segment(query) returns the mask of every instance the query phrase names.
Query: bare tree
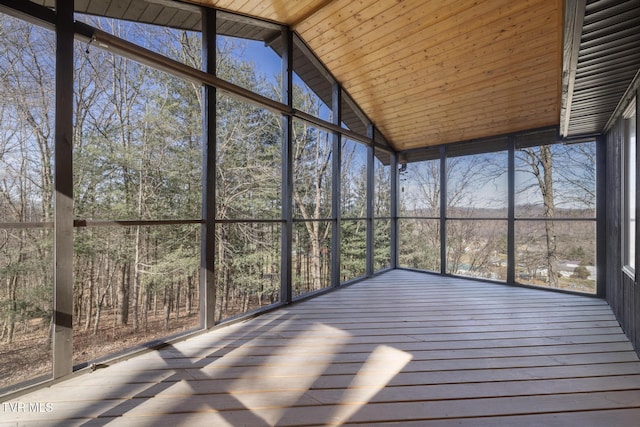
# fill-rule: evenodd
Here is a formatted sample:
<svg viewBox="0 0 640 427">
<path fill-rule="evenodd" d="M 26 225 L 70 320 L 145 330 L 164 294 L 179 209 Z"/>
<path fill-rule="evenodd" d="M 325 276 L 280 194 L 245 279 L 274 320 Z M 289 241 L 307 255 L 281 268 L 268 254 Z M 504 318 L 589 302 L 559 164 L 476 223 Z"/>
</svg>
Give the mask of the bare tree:
<svg viewBox="0 0 640 427">
<path fill-rule="evenodd" d="M 5 386 L 25 371 L 32 375 L 44 372 L 44 364 L 48 355 L 52 313 L 52 298 L 48 291 L 52 284 L 51 254 L 52 242 L 51 230 L 43 227 L 43 223 L 51 221 L 53 181 L 52 173 L 54 78 L 51 70 L 55 69 L 55 43 L 49 32 L 12 18 L 0 16 L 0 107 L 0 222 L 21 223 L 19 227 L 10 227 L 0 231 L 0 340 L 4 341 L 0 349 L 4 362 L 0 374 Z M 24 369 L 23 365 L 31 365 L 30 369 Z"/>
<path fill-rule="evenodd" d="M 554 169 L 552 151 L 550 145 L 542 145 L 534 147 L 520 149 L 519 152 L 522 153 L 521 159 L 529 166 L 528 172 L 532 174 L 535 178 L 542 197 L 543 207 L 543 213 L 545 220 L 546 264 L 549 285 L 552 287 L 558 287 L 558 269 L 557 240 L 554 220 L 556 208 L 554 194 L 554 179 L 553 175 Z"/>
<path fill-rule="evenodd" d="M 479 217 L 495 217 L 499 219 L 506 217 L 506 200 L 502 181 L 505 175 L 506 165 L 506 153 L 448 157 L 446 163 L 447 203 L 446 207 L 447 225 L 447 270 L 451 273 L 460 273 L 494 277 L 502 275 L 494 258 L 504 254 L 506 247 L 501 224 L 497 222 L 481 221 L 472 219 Z M 403 221 L 407 228 L 402 234 L 412 233 L 413 239 L 404 236 L 406 247 L 401 249 L 405 259 L 415 258 L 413 253 L 420 253 L 431 261 L 427 264 L 420 260 L 413 260 L 416 265 L 428 265 L 428 269 L 439 270 L 440 228 L 439 224 L 441 195 L 440 178 L 440 160 L 436 159 L 408 165 L 401 173 L 400 208 L 402 215 L 417 218 Z M 425 245 L 431 246 L 430 251 L 420 247 Z"/>
<path fill-rule="evenodd" d="M 331 135 L 305 123 L 299 123 L 299 126 L 294 126 L 294 173 L 295 181 L 293 191 L 293 198 L 295 203 L 296 211 L 305 220 L 304 225 L 308 236 L 310 248 L 309 259 L 310 263 L 308 271 L 311 281 L 310 285 L 312 290 L 321 289 L 325 284 L 323 278 L 328 276 L 323 274 L 322 250 L 330 234 L 330 223 L 319 220 L 330 216 L 331 173 L 331 161 L 333 154 Z"/>
</svg>

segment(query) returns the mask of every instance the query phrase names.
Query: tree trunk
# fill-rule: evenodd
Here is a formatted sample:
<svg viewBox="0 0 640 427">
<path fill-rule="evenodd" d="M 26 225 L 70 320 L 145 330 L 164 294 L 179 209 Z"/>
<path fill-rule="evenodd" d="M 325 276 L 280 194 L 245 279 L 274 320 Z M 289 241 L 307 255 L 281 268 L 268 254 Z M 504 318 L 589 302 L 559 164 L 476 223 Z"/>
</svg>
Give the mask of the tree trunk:
<svg viewBox="0 0 640 427">
<path fill-rule="evenodd" d="M 80 324 L 83 313 L 84 297 L 84 288 L 81 284 L 84 282 L 83 278 L 76 269 L 74 278 L 79 279 L 74 283 L 72 297 L 73 303 L 73 307 L 72 311 L 73 313 L 73 319 Z M 76 286 L 76 282 L 78 285 Z"/>
<path fill-rule="evenodd" d="M 321 251 L 319 239 L 314 236 L 311 239 L 311 256 L 310 263 L 311 285 L 311 290 L 318 290 L 322 288 L 321 259 Z M 320 225 L 314 222 L 313 226 L 318 226 Z"/>
<path fill-rule="evenodd" d="M 543 168 L 544 174 L 544 184 L 542 190 L 544 209 L 544 214 L 546 219 L 545 224 L 548 274 L 548 280 L 551 287 L 557 288 L 559 284 L 558 281 L 558 272 L 557 270 L 558 260 L 556 248 L 556 242 L 555 225 L 553 219 L 555 215 L 554 193 L 553 184 L 553 166 L 551 148 L 547 145 L 540 146 L 540 162 Z"/>
<path fill-rule="evenodd" d="M 139 298 L 140 276 L 140 247 L 141 243 L 140 234 L 140 226 L 137 226 L 135 233 L 134 267 L 133 287 L 132 304 L 132 322 L 133 330 L 136 331 L 139 329 Z M 142 190 L 140 189 L 139 201 L 140 202 Z"/>
<path fill-rule="evenodd" d="M 13 275 L 9 281 L 9 290 L 11 305 L 9 313 L 8 326 L 7 341 L 10 345 L 13 341 L 15 329 L 15 320 L 17 308 L 17 295 L 16 291 L 18 279 L 18 275 Z"/>
<path fill-rule="evenodd" d="M 129 263 L 125 263 L 122 267 L 121 274 L 121 279 L 117 291 L 117 311 L 116 324 L 120 326 L 126 326 L 128 322 L 129 306 L 129 279 L 130 267 Z"/>
<path fill-rule="evenodd" d="M 224 280 L 223 303 L 223 307 L 222 311 L 227 315 L 229 310 L 230 291 L 231 269 L 229 266 L 224 266 L 224 273 L 225 277 Z"/>
<path fill-rule="evenodd" d="M 172 288 L 172 294 L 176 295 L 175 296 L 174 300 L 175 304 L 174 303 L 175 315 L 175 320 L 177 321 L 179 320 L 180 300 L 180 294 L 181 290 L 180 282 L 179 280 L 177 284 L 177 288 L 175 292 L 174 293 Z"/>
<path fill-rule="evenodd" d="M 245 313 L 249 310 L 250 300 L 250 295 L 252 295 L 248 292 L 245 292 L 243 300 L 243 303 L 242 312 Z"/>
<path fill-rule="evenodd" d="M 92 332 L 94 336 L 98 334 L 101 315 L 101 308 L 99 303 L 96 308 L 96 310 L 93 325 L 93 330 Z"/>
<path fill-rule="evenodd" d="M 96 295 L 96 308 L 94 321 L 93 328 L 93 335 L 97 335 L 97 334 L 99 330 L 99 326 L 101 317 L 102 307 L 108 290 L 104 290 L 106 291 L 101 295 Z"/>
<path fill-rule="evenodd" d="M 10 319 L 8 323 L 7 334 L 7 343 L 11 344 L 13 342 L 13 338 L 15 330 L 15 320 L 13 315 L 10 315 Z"/>
<path fill-rule="evenodd" d="M 158 311 L 158 292 L 156 291 L 154 291 L 153 298 L 153 315 L 156 316 Z"/>
<path fill-rule="evenodd" d="M 93 305 L 95 282 L 95 258 L 91 257 L 90 263 L 89 280 L 88 279 L 89 285 L 87 300 L 87 312 L 85 320 L 84 329 L 83 327 L 84 332 L 88 331 L 90 326 L 93 314 Z"/>
<path fill-rule="evenodd" d="M 163 325 L 165 330 L 168 330 L 169 328 L 170 313 L 171 301 L 169 293 L 166 288 L 166 286 L 164 290 L 163 303 Z"/>
<path fill-rule="evenodd" d="M 522 150 L 526 155 L 527 162 L 531 168 L 531 171 L 538 181 L 538 185 L 543 199 L 545 223 L 546 259 L 548 282 L 549 286 L 554 287 L 559 287 L 557 266 L 558 262 L 556 247 L 555 225 L 553 219 L 555 215 L 554 189 L 553 186 L 553 161 L 551 149 L 550 145 L 541 145 L 538 153 L 532 148 L 527 148 Z"/>
<path fill-rule="evenodd" d="M 189 316 L 192 314 L 193 296 L 193 276 L 189 275 L 187 278 L 187 282 L 186 299 L 185 303 L 186 315 Z"/>
<path fill-rule="evenodd" d="M 147 329 L 148 323 L 148 312 L 150 309 L 150 300 L 151 296 L 148 291 L 148 289 L 145 289 L 143 294 L 142 297 L 143 304 L 141 310 L 141 327 L 145 330 Z"/>
</svg>

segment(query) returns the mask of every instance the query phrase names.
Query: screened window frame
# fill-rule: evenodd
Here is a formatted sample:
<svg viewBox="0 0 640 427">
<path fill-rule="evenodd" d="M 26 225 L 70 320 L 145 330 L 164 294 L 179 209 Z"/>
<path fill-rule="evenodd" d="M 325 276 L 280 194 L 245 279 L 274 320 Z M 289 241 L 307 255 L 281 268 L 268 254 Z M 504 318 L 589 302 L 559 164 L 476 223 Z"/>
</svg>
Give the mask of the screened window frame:
<svg viewBox="0 0 640 427">
<path fill-rule="evenodd" d="M 598 227 L 602 227 L 597 207 L 601 202 L 602 165 L 600 161 L 601 152 L 597 138 L 589 138 L 579 141 L 565 141 L 558 137 L 557 128 L 549 127 L 500 136 L 460 143 L 412 150 L 397 153 L 399 164 L 417 162 L 423 160 L 437 160 L 436 152 L 440 151 L 440 192 L 441 200 L 439 217 L 418 217 L 402 215 L 397 216 L 398 221 L 414 219 L 427 219 L 440 220 L 440 235 L 441 271 L 436 273 L 447 276 L 470 278 L 470 277 L 448 272 L 447 257 L 448 252 L 447 229 L 449 221 L 502 221 L 507 223 L 507 271 L 506 280 L 486 279 L 473 277 L 475 280 L 560 291 L 585 295 L 600 295 L 603 284 L 600 279 L 601 273 L 597 274 L 594 292 L 581 291 L 522 283 L 517 280 L 516 271 L 515 225 L 519 222 L 526 221 L 542 222 L 546 221 L 563 222 L 590 222 L 596 225 L 596 236 L 594 236 L 595 252 L 595 266 L 598 270 L 603 267 L 599 247 L 603 240 L 598 231 Z M 564 143 L 594 143 L 596 149 L 594 163 L 595 172 L 596 210 L 596 217 L 572 218 L 557 216 L 552 218 L 515 216 L 515 151 L 519 148 L 548 145 L 562 144 Z M 504 151 L 508 151 L 507 190 L 508 211 L 506 217 L 479 217 L 463 218 L 448 216 L 446 209 L 447 201 L 447 159 L 455 157 Z M 422 271 L 426 270 L 399 266 L 404 269 Z"/>
<path fill-rule="evenodd" d="M 622 150 L 621 161 L 622 179 L 621 186 L 622 216 L 621 220 L 622 238 L 621 258 L 622 270 L 625 274 L 635 281 L 636 271 L 637 249 L 636 245 L 638 232 L 637 227 L 637 206 L 638 172 L 637 163 L 638 155 L 637 132 L 638 116 L 637 111 L 638 107 L 637 100 L 634 98 L 624 112 L 622 118 L 623 123 L 622 136 Z"/>
<path fill-rule="evenodd" d="M 62 13 L 26 2 L 0 8 L 3 13 L 8 12 L 24 20 L 55 31 L 57 25 L 66 46 L 72 45 L 74 39 L 108 49 L 112 54 L 138 62 L 201 86 L 205 101 L 201 112 L 203 120 L 203 143 L 204 169 L 202 175 L 204 204 L 201 218 L 167 220 L 119 221 L 117 226 L 157 226 L 177 224 L 202 224 L 207 230 L 202 232 L 201 251 L 201 271 L 214 272 L 211 254 L 215 247 L 212 230 L 218 225 L 248 223 L 266 224 L 277 223 L 282 225 L 281 252 L 281 297 L 278 306 L 316 294 L 291 296 L 291 227 L 304 221 L 295 218 L 286 195 L 293 185 L 291 151 L 291 124 L 294 119 L 305 121 L 333 135 L 335 140 L 343 136 L 367 146 L 367 205 L 372 201 L 373 165 L 370 157 L 375 147 L 389 150 L 393 169 L 395 165 L 395 154 L 382 134 L 357 106 L 352 106 L 352 111 L 366 127 L 366 134 L 343 128 L 339 120 L 339 93 L 350 101 L 349 96 L 309 50 L 308 59 L 316 65 L 316 70 L 333 85 L 332 105 L 327 106 L 338 119 L 330 122 L 292 107 L 291 92 L 293 45 L 302 42 L 291 28 L 278 26 L 284 45 L 282 59 L 282 101 L 276 101 L 219 78 L 215 74 L 215 52 L 216 14 L 228 14 L 215 8 L 202 8 L 202 27 L 203 40 L 202 53 L 202 69 L 195 68 L 80 22 L 73 22 L 73 6 L 66 5 Z M 284 132 L 282 143 L 282 218 L 254 219 L 249 218 L 221 219 L 215 217 L 215 149 L 216 91 L 223 93 L 281 115 Z M 215 285 L 209 274 L 200 283 L 200 330 L 205 330 L 218 324 L 235 318 L 215 321 L 212 308 Z M 53 380 L 69 374 L 85 366 L 72 366 L 71 339 L 54 341 Z M 54 291 L 62 296 L 56 300 L 54 311 L 71 312 L 67 307 L 72 303 L 70 288 L 73 276 L 70 257 L 55 273 L 63 279 L 54 285 Z M 372 271 L 373 256 L 371 244 L 373 232 L 373 214 L 369 211 L 362 221 L 366 222 L 367 270 L 364 276 L 339 284 L 339 274 L 331 274 L 330 288 L 335 288 L 376 274 Z M 63 216 L 54 212 L 55 220 L 43 227 L 70 231 L 78 227 L 98 227 L 113 225 L 111 221 L 91 221 Z M 64 133 L 71 130 L 71 109 L 69 104 L 56 119 L 60 119 Z M 331 223 L 334 230 L 339 229 L 341 217 L 339 209 L 333 206 L 331 216 L 319 220 Z M 73 90 L 72 67 L 67 65 L 61 89 L 68 92 Z M 67 238 L 56 247 L 61 257 L 72 251 L 73 242 Z M 72 189 L 66 179 L 60 186 L 60 194 L 72 194 Z M 330 270 L 339 272 L 339 249 L 338 256 L 331 259 Z M 56 61 L 68 62 L 72 56 L 66 51 L 56 56 Z M 332 180 L 333 198 L 339 197 L 339 180 Z M 239 17 L 243 23 L 255 22 L 260 27 L 260 19 Z M 64 334 L 71 335 L 73 328 L 65 326 Z M 129 356 L 136 348 L 125 350 Z M 54 173 L 66 173 L 58 168 Z M 389 219 L 395 224 L 393 213 Z M 339 169 L 334 166 L 333 176 Z M 392 193 L 396 188 L 390 183 Z M 21 384 L 16 387 L 23 387 L 29 384 Z M 185 338 L 190 332 L 179 337 Z"/>
</svg>

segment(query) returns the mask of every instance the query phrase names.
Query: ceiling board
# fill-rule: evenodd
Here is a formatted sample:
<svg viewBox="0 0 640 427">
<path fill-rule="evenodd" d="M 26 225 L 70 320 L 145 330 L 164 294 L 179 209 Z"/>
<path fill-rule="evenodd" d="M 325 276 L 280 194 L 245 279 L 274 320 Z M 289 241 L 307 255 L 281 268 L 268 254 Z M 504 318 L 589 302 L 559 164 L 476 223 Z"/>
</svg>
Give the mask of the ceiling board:
<svg viewBox="0 0 640 427">
<path fill-rule="evenodd" d="M 375 0 L 187 0 L 192 4 L 208 6 L 291 26 L 387 139 L 395 149 L 401 150 L 418 146 L 439 145 L 547 126 L 558 126 L 560 122 L 562 72 L 563 0 Z M 573 107 L 577 113 L 591 105 L 591 96 L 608 84 L 622 87 L 633 70 L 633 63 L 621 53 L 640 43 L 636 29 L 638 16 L 633 0 L 620 4 L 615 0 L 584 0 L 587 5 L 579 66 Z M 96 0 L 89 2 L 76 0 L 76 7 L 82 11 L 195 30 L 200 28 L 199 9 L 186 3 L 167 0 Z M 254 37 L 259 40 L 270 39 L 260 30 Z M 54 0 L 32 0 L 52 7 Z M 330 95 L 331 87 L 321 89 L 324 98 Z M 606 72 L 599 75 L 605 60 L 608 65 Z M 611 73 L 622 70 L 624 75 L 620 78 Z M 271 47 L 282 49 L 277 39 Z M 614 64 L 624 64 L 619 70 L 614 70 Z M 580 122 L 580 114 L 572 118 Z M 310 64 L 300 63 L 298 69 Z"/>
<path fill-rule="evenodd" d="M 475 40 L 466 39 L 463 46 L 457 46 L 450 41 L 457 38 L 464 37 L 474 29 L 486 27 L 495 19 L 492 14 L 487 17 L 486 8 L 481 11 L 471 9 L 462 2 L 455 2 L 447 5 L 447 13 L 436 13 L 438 9 L 427 9 L 421 1 L 418 6 L 405 12 L 392 21 L 377 21 L 373 19 L 364 23 L 360 28 L 347 27 L 344 31 L 349 35 L 343 39 L 332 39 L 327 50 L 323 49 L 323 43 L 313 39 L 308 41 L 316 46 L 316 52 L 329 60 L 341 58 L 347 61 L 360 58 L 374 61 L 386 51 L 396 52 L 405 56 L 410 56 L 416 51 L 431 54 L 431 49 L 438 47 L 453 49 L 467 46 Z M 434 16 L 448 19 L 440 21 L 434 20 Z M 340 52 L 332 50 L 340 43 Z M 398 50 L 398 43 L 404 44 L 404 49 Z M 523 7 L 510 7 L 516 12 Z M 388 15 L 394 13 L 394 10 L 384 12 Z M 487 33 L 493 33 L 488 28 Z M 521 4 L 514 1 L 514 5 Z M 375 27 L 375 31 L 369 30 Z"/>
<path fill-rule="evenodd" d="M 563 0 L 456 0 L 252 0 L 188 0 L 194 4 L 210 6 L 291 26 L 300 36 L 395 148 L 401 150 L 414 147 L 449 143 L 559 124 L 561 91 L 563 22 L 562 11 Z M 88 13 L 129 16 L 140 15 L 137 19 L 146 22 L 199 29 L 198 9 L 182 3 L 165 0 L 101 1 L 75 2 L 85 7 Z M 594 35 L 598 35 L 606 21 L 616 25 L 615 14 L 629 13 L 628 9 L 600 10 L 589 2 L 593 9 L 585 25 L 595 22 Z M 589 40 L 585 36 L 582 64 L 589 66 Z M 611 37 L 603 38 L 595 37 L 593 51 L 602 56 L 597 43 L 614 41 Z M 625 26 L 620 33 L 636 43 L 635 33 Z M 33 0 L 51 6 L 53 0 Z M 617 51 L 612 48 L 604 50 L 614 56 Z"/>
<path fill-rule="evenodd" d="M 187 0 L 194 4 L 208 6 L 291 26 L 387 139 L 397 150 L 457 142 L 541 127 L 559 125 L 562 76 L 563 0 L 375 0 Z M 132 18 L 144 22 L 198 30 L 200 25 L 198 9 L 184 3 L 167 0 L 100 0 L 88 2 L 76 1 L 76 7 L 90 13 Z M 616 38 L 602 34 L 604 23 L 620 26 L 618 15 L 629 14 L 629 7 L 615 6 L 598 8 L 599 2 L 611 3 L 615 0 L 589 0 L 589 12 L 585 24 L 591 34 L 584 37 L 581 65 L 591 67 L 590 50 L 601 62 L 603 51 L 618 62 L 617 50 L 606 43 L 616 43 Z M 627 25 L 621 27 L 618 36 L 636 43 L 637 34 Z M 54 0 L 33 0 L 38 3 L 52 5 Z M 581 97 L 576 93 L 575 106 L 581 106 Z"/>
<path fill-rule="evenodd" d="M 559 124 L 562 45 L 562 0 L 489 0 L 480 2 L 476 0 L 386 0 L 370 1 L 336 0 L 330 1 L 202 0 L 198 2 L 295 26 L 297 32 L 392 144 L 398 150 L 428 145 L 435 145 Z M 301 16 L 307 16 L 303 21 L 296 21 Z"/>
<path fill-rule="evenodd" d="M 466 94 L 471 96 L 486 87 L 496 88 L 516 86 L 517 90 L 527 90 L 520 84 L 527 76 L 543 74 L 537 70 L 546 65 L 549 70 L 545 72 L 556 72 L 552 69 L 554 62 L 549 63 L 549 59 L 542 56 L 535 55 L 536 49 L 531 49 L 532 58 L 523 55 L 523 61 L 514 66 L 490 68 L 483 70 L 471 67 L 464 67 L 455 73 L 456 79 L 452 79 L 450 75 L 443 71 L 426 76 L 405 77 L 395 76 L 372 85 L 362 79 L 358 79 L 353 85 L 348 87 L 350 93 L 358 98 L 360 105 L 364 105 L 368 102 L 367 95 L 371 95 L 375 103 L 379 97 L 385 97 L 383 103 L 391 104 L 389 97 L 395 96 L 405 99 L 417 98 L 429 102 L 436 102 L 436 98 L 446 101 L 448 97 L 459 93 Z M 515 70 L 518 74 L 518 78 L 510 78 Z M 446 97 L 439 97 L 443 94 L 449 95 Z M 538 51 L 544 51 L 543 47 Z"/>
</svg>

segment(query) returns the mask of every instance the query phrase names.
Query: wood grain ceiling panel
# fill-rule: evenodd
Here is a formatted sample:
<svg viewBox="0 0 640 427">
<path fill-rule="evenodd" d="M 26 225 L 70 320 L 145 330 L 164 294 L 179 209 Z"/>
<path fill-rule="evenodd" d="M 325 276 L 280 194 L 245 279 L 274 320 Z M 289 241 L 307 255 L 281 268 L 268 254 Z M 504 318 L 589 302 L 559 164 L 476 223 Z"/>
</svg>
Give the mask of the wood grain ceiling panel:
<svg viewBox="0 0 640 427">
<path fill-rule="evenodd" d="M 390 78 L 373 85 L 355 76 L 353 86 L 347 87 L 350 93 L 359 98 L 361 105 L 367 102 L 367 95 L 373 92 L 374 100 L 378 97 L 385 97 L 386 102 L 390 103 L 386 96 L 395 96 L 405 98 L 421 98 L 427 101 L 433 101 L 430 97 L 442 95 L 454 95 L 461 92 L 465 93 L 474 92 L 485 87 L 496 87 L 516 83 L 531 74 L 538 74 L 540 69 L 553 67 L 555 60 L 544 57 L 545 45 L 537 46 L 532 42 L 531 49 L 521 56 L 521 61 L 516 64 L 509 64 L 497 59 L 494 66 L 481 67 L 460 67 L 455 73 L 455 79 L 448 70 L 437 66 L 430 74 L 417 74 L 413 76 L 390 76 Z M 517 78 L 509 78 L 515 74 L 517 74 Z"/>
<path fill-rule="evenodd" d="M 562 0 L 456 0 L 298 0 L 192 0 L 195 2 L 291 25 L 397 150 L 455 142 L 559 124 L 562 47 Z"/>
<path fill-rule="evenodd" d="M 304 19 L 316 10 L 324 8 L 329 2 L 326 0 L 254 0 L 196 0 L 192 3 L 198 3 L 216 7 L 222 9 L 285 24 L 292 25 Z"/>
<path fill-rule="evenodd" d="M 400 113 L 391 114 L 390 118 L 397 122 L 401 127 L 405 122 L 410 122 L 417 116 L 428 116 L 440 120 L 445 117 L 450 117 L 455 118 L 462 123 L 470 119 L 469 115 L 477 108 L 481 108 L 484 110 L 497 106 L 506 112 L 518 107 L 530 109 L 530 105 L 519 103 L 518 97 L 523 94 L 515 88 L 510 93 L 508 89 L 501 87 L 502 91 L 496 95 L 496 91 L 490 88 L 485 91 L 485 94 L 475 94 L 471 97 L 464 95 L 459 96 L 457 99 L 447 99 L 440 104 L 436 103 L 425 102 L 420 105 L 416 103 L 416 107 L 408 112 L 412 114 Z M 549 75 L 540 75 L 537 81 L 532 79 L 527 90 L 524 94 L 529 98 L 529 104 L 534 100 L 548 97 L 544 93 L 546 83 L 544 78 L 548 79 Z"/>
<path fill-rule="evenodd" d="M 376 59 L 369 63 L 359 63 L 370 71 L 373 84 L 383 84 L 389 78 L 385 71 L 394 70 L 394 76 L 404 77 L 422 71 L 426 76 L 436 72 L 445 72 L 450 80 L 456 80 L 455 74 L 451 73 L 459 68 L 470 69 L 480 67 L 492 69 L 501 66 L 494 61 L 500 60 L 510 65 L 514 64 L 517 54 L 526 55 L 529 50 L 541 44 L 548 46 L 548 40 L 545 36 L 548 29 L 544 27 L 504 30 L 498 35 L 491 33 L 474 35 L 473 41 L 465 42 L 467 46 L 457 47 L 452 47 L 450 43 L 444 43 L 432 46 L 424 46 L 418 49 L 412 48 L 409 54 L 398 49 L 401 46 L 391 46 L 380 51 Z M 349 72 L 349 66 L 343 62 L 336 61 L 336 70 L 337 74 Z M 528 18 L 522 15 L 522 22 L 526 22 Z M 464 35 L 464 39 L 470 39 L 472 35 Z M 421 42 L 417 41 L 410 44 L 418 44 Z M 380 68 L 383 63 L 385 68 Z"/>
</svg>

